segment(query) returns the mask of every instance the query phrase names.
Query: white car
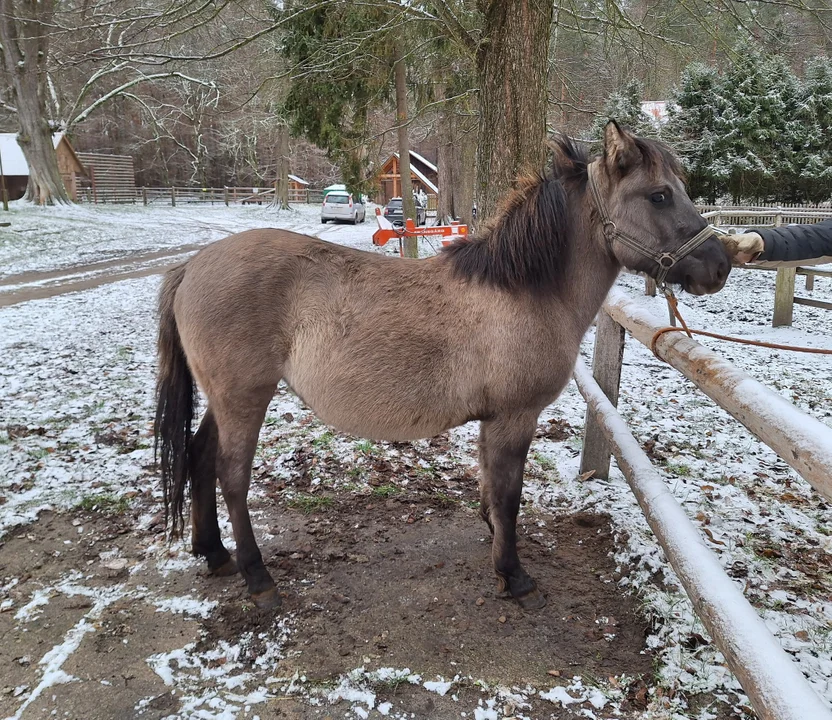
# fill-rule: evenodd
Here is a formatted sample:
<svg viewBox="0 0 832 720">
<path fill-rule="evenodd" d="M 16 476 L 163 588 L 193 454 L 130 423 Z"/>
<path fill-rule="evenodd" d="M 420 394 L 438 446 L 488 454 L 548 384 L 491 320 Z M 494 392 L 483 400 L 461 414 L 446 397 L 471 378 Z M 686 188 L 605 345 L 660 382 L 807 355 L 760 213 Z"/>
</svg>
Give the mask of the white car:
<svg viewBox="0 0 832 720">
<path fill-rule="evenodd" d="M 321 215 L 321 222 L 325 223 L 330 220 L 339 221 L 347 221 L 357 224 L 365 221 L 365 216 L 366 212 L 364 204 L 359 200 L 354 199 L 352 194 L 341 191 L 331 191 L 325 197 L 322 204 Z"/>
</svg>

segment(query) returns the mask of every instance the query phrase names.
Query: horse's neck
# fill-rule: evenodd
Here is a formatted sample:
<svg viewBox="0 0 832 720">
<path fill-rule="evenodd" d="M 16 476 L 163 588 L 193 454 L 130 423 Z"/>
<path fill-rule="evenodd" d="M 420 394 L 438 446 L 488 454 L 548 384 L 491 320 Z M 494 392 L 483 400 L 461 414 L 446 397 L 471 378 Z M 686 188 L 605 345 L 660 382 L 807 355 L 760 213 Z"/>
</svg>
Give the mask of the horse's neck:
<svg viewBox="0 0 832 720">
<path fill-rule="evenodd" d="M 562 291 L 560 299 L 574 320 L 576 330 L 583 335 L 592 323 L 621 269 L 618 263 L 597 239 L 594 235 L 597 231 L 590 218 L 588 203 L 589 197 L 576 197 L 569 200 L 569 211 L 573 219 L 571 231 L 567 278 Z"/>
</svg>

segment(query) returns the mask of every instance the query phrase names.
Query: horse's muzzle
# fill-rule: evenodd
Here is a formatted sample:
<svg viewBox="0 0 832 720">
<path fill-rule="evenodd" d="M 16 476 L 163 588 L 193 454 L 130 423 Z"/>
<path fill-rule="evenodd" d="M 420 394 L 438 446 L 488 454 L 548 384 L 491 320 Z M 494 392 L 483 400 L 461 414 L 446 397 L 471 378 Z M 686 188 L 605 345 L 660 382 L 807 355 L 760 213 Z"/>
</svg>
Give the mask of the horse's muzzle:
<svg viewBox="0 0 832 720">
<path fill-rule="evenodd" d="M 717 237 L 711 237 L 690 254 L 678 262 L 668 273 L 667 282 L 681 285 L 686 292 L 695 295 L 699 295 L 715 293 L 722 289 L 727 279 L 731 269 L 731 262 L 722 242 Z"/>
</svg>

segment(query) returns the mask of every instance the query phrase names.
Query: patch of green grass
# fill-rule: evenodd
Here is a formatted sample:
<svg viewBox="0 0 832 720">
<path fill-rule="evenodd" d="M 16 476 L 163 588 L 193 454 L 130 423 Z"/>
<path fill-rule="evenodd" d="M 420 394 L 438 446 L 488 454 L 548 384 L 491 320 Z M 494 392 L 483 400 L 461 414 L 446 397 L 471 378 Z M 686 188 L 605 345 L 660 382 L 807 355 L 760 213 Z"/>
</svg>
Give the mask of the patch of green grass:
<svg viewBox="0 0 832 720">
<path fill-rule="evenodd" d="M 317 448 L 329 448 L 334 440 L 336 435 L 330 431 L 325 431 L 323 434 L 312 440 L 312 445 Z"/>
<path fill-rule="evenodd" d="M 372 488 L 371 494 L 375 497 L 382 498 L 391 497 L 400 493 L 401 492 L 400 488 L 394 485 L 387 484 Z"/>
<path fill-rule="evenodd" d="M 419 475 L 426 477 L 433 477 L 435 473 L 433 466 L 424 466 L 420 464 L 414 465 L 414 470 L 418 476 Z"/>
<path fill-rule="evenodd" d="M 670 461 L 666 463 L 666 467 L 667 471 L 673 474 L 680 476 L 686 477 L 692 474 L 691 468 L 687 465 L 682 463 L 675 463 Z"/>
<path fill-rule="evenodd" d="M 446 493 L 439 491 L 434 494 L 434 496 L 442 505 L 447 506 L 455 505 L 459 503 L 459 499 L 446 494 Z"/>
<path fill-rule="evenodd" d="M 363 474 L 362 468 L 356 467 L 350 467 L 346 472 L 346 476 L 353 478 L 360 478 Z"/>
<path fill-rule="evenodd" d="M 383 679 L 377 679 L 372 683 L 376 689 L 380 691 L 387 691 L 395 694 L 398 688 L 409 683 L 408 676 L 406 673 L 397 673 Z"/>
<path fill-rule="evenodd" d="M 27 448 L 27 454 L 31 460 L 36 461 L 40 460 L 47 457 L 50 453 L 44 448 L 40 447 Z"/>
<path fill-rule="evenodd" d="M 312 495 L 300 494 L 288 501 L 287 506 L 291 508 L 300 510 L 306 514 L 323 511 L 331 507 L 334 503 L 333 498 L 321 495 Z"/>
<path fill-rule="evenodd" d="M 355 447 L 356 451 L 364 455 L 368 455 L 373 454 L 375 450 L 375 446 L 371 441 L 367 440 L 363 440 L 355 443 Z"/>
<path fill-rule="evenodd" d="M 557 469 L 556 463 L 549 458 L 545 456 L 535 453 L 533 456 L 533 458 L 538 465 L 545 471 L 553 471 Z"/>
<path fill-rule="evenodd" d="M 129 509 L 130 505 L 129 498 L 107 494 L 86 495 L 77 505 L 75 508 L 89 512 L 98 512 L 102 514 L 109 515 L 123 514 Z"/>
</svg>

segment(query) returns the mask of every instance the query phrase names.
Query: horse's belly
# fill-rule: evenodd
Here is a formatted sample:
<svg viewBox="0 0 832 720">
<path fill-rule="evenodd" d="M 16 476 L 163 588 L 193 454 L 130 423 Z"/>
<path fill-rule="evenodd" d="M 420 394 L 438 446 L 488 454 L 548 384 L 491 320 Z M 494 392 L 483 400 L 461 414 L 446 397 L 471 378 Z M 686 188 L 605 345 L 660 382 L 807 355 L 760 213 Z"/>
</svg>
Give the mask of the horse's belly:
<svg viewBox="0 0 832 720">
<path fill-rule="evenodd" d="M 395 442 L 434 437 L 450 427 L 462 424 L 469 419 L 465 414 L 443 406 L 418 388 L 410 387 L 407 392 L 402 390 L 401 383 L 394 380 L 353 380 L 312 372 L 290 372 L 285 375 L 288 385 L 323 422 L 341 432 L 374 440 Z"/>
</svg>

